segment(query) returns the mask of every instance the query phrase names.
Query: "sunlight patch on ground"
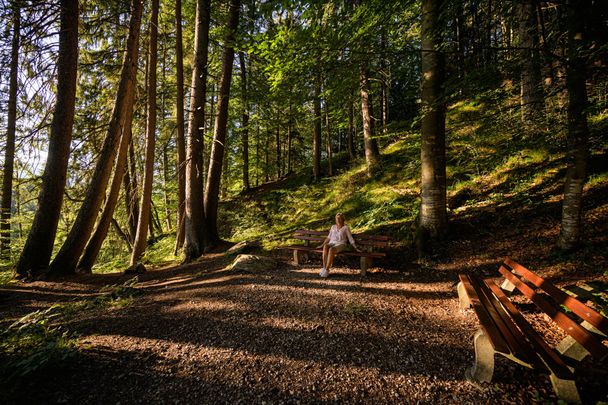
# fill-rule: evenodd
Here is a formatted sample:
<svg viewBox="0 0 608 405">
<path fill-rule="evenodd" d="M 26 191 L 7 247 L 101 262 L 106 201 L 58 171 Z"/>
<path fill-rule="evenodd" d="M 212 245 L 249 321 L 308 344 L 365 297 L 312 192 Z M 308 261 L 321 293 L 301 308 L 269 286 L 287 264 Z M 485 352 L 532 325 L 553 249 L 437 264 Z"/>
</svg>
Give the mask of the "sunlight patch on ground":
<svg viewBox="0 0 608 405">
<path fill-rule="evenodd" d="M 229 300 L 206 298 L 200 299 L 187 299 L 180 303 L 167 306 L 162 309 L 162 312 L 167 313 L 179 313 L 197 311 L 213 312 L 230 311 L 246 311 L 250 308 L 247 305 L 239 303 L 239 304 Z"/>
</svg>

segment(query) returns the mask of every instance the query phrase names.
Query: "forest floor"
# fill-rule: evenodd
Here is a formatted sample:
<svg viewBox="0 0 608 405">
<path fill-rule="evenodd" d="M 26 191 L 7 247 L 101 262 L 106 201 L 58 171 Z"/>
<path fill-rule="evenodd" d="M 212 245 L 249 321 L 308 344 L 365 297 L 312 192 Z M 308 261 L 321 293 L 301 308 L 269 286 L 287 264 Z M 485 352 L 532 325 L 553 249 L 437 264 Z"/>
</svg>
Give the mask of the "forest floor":
<svg viewBox="0 0 608 405">
<path fill-rule="evenodd" d="M 458 273 L 469 272 L 496 277 L 498 261 L 508 255 L 562 286 L 591 281 L 606 282 L 608 234 L 608 192 L 601 186 L 586 194 L 586 248 L 573 256 L 553 254 L 551 240 L 555 240 L 558 230 L 556 207 L 521 213 L 515 206 L 500 214 L 478 210 L 477 217 L 452 223 L 452 231 L 459 235 L 457 241 L 449 242 L 437 260 L 420 263 L 408 259 L 409 253 L 397 252 L 374 268 L 361 280 L 356 263 L 343 258 L 327 280 L 318 277 L 318 260 L 299 267 L 291 266 L 286 253 L 273 252 L 284 259 L 275 269 L 252 272 L 237 272 L 227 269 L 232 259 L 220 253 L 207 255 L 198 262 L 183 266 L 159 267 L 139 276 L 136 288 L 141 291 L 128 305 L 81 310 L 62 326 L 76 336 L 79 353 L 64 364 L 19 381 L 2 403 L 404 403 L 528 403 L 556 402 L 548 377 L 498 357 L 494 382 L 475 387 L 464 379 L 464 370 L 473 362 L 473 336 L 479 325 L 473 312 L 460 312 L 455 287 Z M 82 276 L 63 282 L 38 282 L 8 285 L 0 290 L 0 315 L 5 324 L 32 311 L 98 296 L 101 286 L 122 283 L 131 277 L 120 274 Z M 608 388 L 596 377 L 581 377 L 577 383 L 584 401 L 590 403 L 608 400 Z M 543 315 L 526 305 L 524 315 L 554 344 L 562 337 Z"/>
</svg>

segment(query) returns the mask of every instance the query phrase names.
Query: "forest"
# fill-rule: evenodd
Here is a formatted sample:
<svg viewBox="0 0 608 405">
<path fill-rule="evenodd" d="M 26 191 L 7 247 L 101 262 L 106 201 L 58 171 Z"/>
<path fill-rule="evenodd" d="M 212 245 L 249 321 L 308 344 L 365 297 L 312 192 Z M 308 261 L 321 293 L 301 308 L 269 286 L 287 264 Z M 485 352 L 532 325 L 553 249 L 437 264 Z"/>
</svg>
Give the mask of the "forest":
<svg viewBox="0 0 608 405">
<path fill-rule="evenodd" d="M 184 402 L 189 403 L 337 403 L 607 402 L 608 289 L 608 8 L 603 0 L 312 0 L 108 0 L 0 0 L 0 179 L 0 386 L 6 403 Z M 346 251 L 336 250 L 333 233 L 345 227 L 355 236 Z M 573 366 L 564 344 L 566 338 L 577 340 L 586 351 Z M 492 343 L 491 376 L 484 380 L 482 335 Z M 595 319 L 584 318 L 589 307 Z"/>
</svg>

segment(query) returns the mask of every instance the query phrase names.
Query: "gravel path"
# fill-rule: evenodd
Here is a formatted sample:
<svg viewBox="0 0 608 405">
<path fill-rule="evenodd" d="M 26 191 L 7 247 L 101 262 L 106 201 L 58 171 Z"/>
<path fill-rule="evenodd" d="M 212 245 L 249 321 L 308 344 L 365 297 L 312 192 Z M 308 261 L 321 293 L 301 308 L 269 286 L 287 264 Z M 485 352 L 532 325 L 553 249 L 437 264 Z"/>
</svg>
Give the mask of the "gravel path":
<svg viewBox="0 0 608 405">
<path fill-rule="evenodd" d="M 317 267 L 282 267 L 254 273 L 237 273 L 223 269 L 229 261 L 221 255 L 210 255 L 198 264 L 149 272 L 141 277 L 140 287 L 145 291 L 130 307 L 88 311 L 77 317 L 69 326 L 80 335 L 83 352 L 69 369 L 50 373 L 24 390 L 21 400 L 36 403 L 345 403 L 523 403 L 556 401 L 547 377 L 498 358 L 494 383 L 476 387 L 464 380 L 464 371 L 474 358 L 472 337 L 478 326 L 476 316 L 459 312 L 455 289 L 456 271 L 419 269 L 397 272 L 373 269 L 365 281 L 361 281 L 355 269 L 339 268 L 327 279 L 319 279 Z M 91 276 L 66 284 L 38 282 L 11 290 L 20 305 L 5 313 L 17 316 L 20 310 L 31 310 L 57 300 L 83 296 L 98 290 L 99 286 L 124 280 L 124 276 Z"/>
</svg>

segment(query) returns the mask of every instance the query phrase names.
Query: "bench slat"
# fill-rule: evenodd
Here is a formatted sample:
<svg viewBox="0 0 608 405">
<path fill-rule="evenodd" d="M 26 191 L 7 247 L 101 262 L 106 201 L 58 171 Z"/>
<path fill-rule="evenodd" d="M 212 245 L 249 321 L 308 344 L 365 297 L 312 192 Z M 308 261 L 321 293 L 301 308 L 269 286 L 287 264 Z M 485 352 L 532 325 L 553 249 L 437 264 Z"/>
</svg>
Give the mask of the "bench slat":
<svg viewBox="0 0 608 405">
<path fill-rule="evenodd" d="M 353 236 L 357 244 L 362 246 L 383 247 L 387 247 L 390 245 L 386 242 L 369 240 L 360 240 L 358 236 Z M 324 241 L 325 237 L 312 236 L 298 235 L 294 235 L 294 239 L 311 241 L 315 241 L 320 243 Z"/>
<path fill-rule="evenodd" d="M 344 251 L 339 253 L 339 255 L 345 255 L 367 257 L 378 258 L 382 258 L 386 256 L 386 253 L 382 252 L 366 252 L 348 251 Z M 287 249 L 310 252 L 322 253 L 324 249 L 318 249 L 313 246 L 291 245 L 293 246 L 284 246 L 280 249 Z"/>
<path fill-rule="evenodd" d="M 544 312 L 549 316 L 567 333 L 571 336 L 595 357 L 601 360 L 605 358 L 608 354 L 608 348 L 606 347 L 588 331 L 561 312 L 558 308 L 520 280 L 516 275 L 503 266 L 499 268 L 500 273 L 516 287 L 521 292 L 532 301 Z"/>
<path fill-rule="evenodd" d="M 538 276 L 523 266 L 507 258 L 503 261 L 516 272 L 522 275 L 525 279 L 529 280 L 532 284 L 546 292 L 559 304 L 563 305 L 584 320 L 591 324 L 604 334 L 608 336 L 608 319 L 603 316 L 577 299 L 569 295 L 548 281 Z"/>
<path fill-rule="evenodd" d="M 323 242 L 325 239 L 325 237 L 304 236 L 299 235 L 295 235 L 294 238 L 300 240 L 316 241 Z"/>
<path fill-rule="evenodd" d="M 505 353 L 509 353 L 511 352 L 506 341 L 504 339 L 502 335 L 494 323 L 490 314 L 481 301 L 473 285 L 470 277 L 461 273 L 459 277 L 465 288 L 465 290 L 469 298 L 471 304 L 480 322 L 480 324 L 486 334 L 487 334 L 492 345 L 497 352 Z"/>
<path fill-rule="evenodd" d="M 559 356 L 534 329 L 498 286 L 491 280 L 485 280 L 486 284 L 521 330 L 527 337 L 546 367 L 559 378 L 566 379 L 572 379 L 572 374 L 567 366 Z"/>
<path fill-rule="evenodd" d="M 509 315 L 505 310 L 501 304 L 486 285 L 481 280 L 476 277 L 471 277 L 474 286 L 479 294 L 482 303 L 491 315 L 492 319 L 509 346 L 511 353 L 520 359 L 532 363 L 539 363 L 539 359 L 531 349 L 525 337 L 515 324 Z"/>
</svg>

